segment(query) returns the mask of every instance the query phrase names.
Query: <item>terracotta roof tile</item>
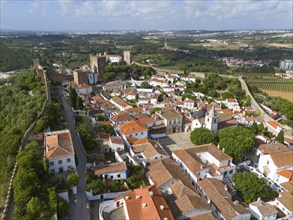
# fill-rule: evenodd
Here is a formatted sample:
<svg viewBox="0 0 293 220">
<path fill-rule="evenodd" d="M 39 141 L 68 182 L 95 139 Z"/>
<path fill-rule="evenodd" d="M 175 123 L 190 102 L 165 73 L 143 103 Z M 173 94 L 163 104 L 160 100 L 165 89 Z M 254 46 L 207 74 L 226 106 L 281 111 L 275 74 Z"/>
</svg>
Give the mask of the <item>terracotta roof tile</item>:
<svg viewBox="0 0 293 220">
<path fill-rule="evenodd" d="M 91 168 L 91 172 L 92 170 L 96 176 L 97 174 L 97 176 L 106 174 L 111 173 L 125 171 L 127 171 L 127 167 L 125 163 L 123 162 L 118 162 L 116 163 L 104 164 L 96 166 L 96 167 Z"/>
<path fill-rule="evenodd" d="M 198 183 L 202 190 L 213 203 L 217 208 L 221 214 L 225 219 L 233 219 L 239 215 L 240 214 L 247 214 L 249 213 L 243 206 L 239 204 L 237 205 L 232 202 L 230 193 L 229 192 L 225 190 L 225 184 L 221 181 L 217 179 L 213 178 L 206 178 Z"/>
<path fill-rule="evenodd" d="M 290 151 L 290 149 L 286 146 L 280 143 L 272 143 L 270 144 L 261 144 L 258 149 L 260 151 L 264 154 L 269 154 L 281 152 Z"/>
<path fill-rule="evenodd" d="M 173 220 L 174 219 L 170 210 L 166 202 L 158 188 L 153 185 L 151 186 L 147 186 L 143 188 L 134 189 L 134 190 L 119 197 L 114 200 L 117 201 L 124 198 L 124 205 L 128 213 L 130 219 L 140 219 L 144 220 L 157 219 L 163 219 L 165 218 L 169 220 Z M 126 196 L 128 196 L 127 198 L 126 200 Z M 145 208 L 144 205 L 142 205 L 145 204 Z"/>
<path fill-rule="evenodd" d="M 122 132 L 122 133 L 126 134 L 130 134 L 144 131 L 148 131 L 148 128 L 144 125 L 137 121 L 132 121 L 134 122 L 129 122 L 125 124 L 118 126 L 119 128 Z"/>
<path fill-rule="evenodd" d="M 125 107 L 129 106 L 129 104 L 122 100 L 122 99 L 118 97 L 114 97 L 112 98 L 111 98 L 113 102 L 114 102 L 120 106 Z"/>
<path fill-rule="evenodd" d="M 49 159 L 60 158 L 74 155 L 74 149 L 72 145 L 71 136 L 69 131 L 67 130 L 63 130 L 65 131 L 51 132 L 45 133 L 45 144 L 44 142 L 46 149 L 45 156 Z"/>
<path fill-rule="evenodd" d="M 257 201 L 250 204 L 251 205 L 256 206 L 261 214 L 262 214 L 263 217 L 269 216 L 275 214 L 279 213 L 278 212 L 273 206 L 260 200 L 261 201 Z"/>
<path fill-rule="evenodd" d="M 289 192 L 283 192 L 278 195 L 281 196 L 275 199 L 277 200 L 281 203 L 291 212 L 293 212 L 293 195 Z"/>
<path fill-rule="evenodd" d="M 291 149 L 290 151 L 280 152 L 278 153 L 270 154 L 270 156 L 272 159 L 275 165 L 278 167 L 292 166 L 293 164 L 293 152 Z"/>
</svg>

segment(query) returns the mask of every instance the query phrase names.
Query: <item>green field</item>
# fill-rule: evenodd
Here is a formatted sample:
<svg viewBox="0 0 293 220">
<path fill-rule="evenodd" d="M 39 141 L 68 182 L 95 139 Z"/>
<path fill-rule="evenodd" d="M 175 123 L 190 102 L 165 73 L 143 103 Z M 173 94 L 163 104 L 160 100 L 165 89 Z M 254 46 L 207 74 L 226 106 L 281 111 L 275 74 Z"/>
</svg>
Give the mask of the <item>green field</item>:
<svg viewBox="0 0 293 220">
<path fill-rule="evenodd" d="M 249 84 L 252 85 L 256 86 L 258 89 L 265 90 L 270 90 L 286 92 L 292 92 L 293 94 L 293 81 L 291 80 L 284 81 L 282 80 L 274 80 L 276 81 L 268 80 L 255 80 L 251 81 L 248 81 Z"/>
</svg>

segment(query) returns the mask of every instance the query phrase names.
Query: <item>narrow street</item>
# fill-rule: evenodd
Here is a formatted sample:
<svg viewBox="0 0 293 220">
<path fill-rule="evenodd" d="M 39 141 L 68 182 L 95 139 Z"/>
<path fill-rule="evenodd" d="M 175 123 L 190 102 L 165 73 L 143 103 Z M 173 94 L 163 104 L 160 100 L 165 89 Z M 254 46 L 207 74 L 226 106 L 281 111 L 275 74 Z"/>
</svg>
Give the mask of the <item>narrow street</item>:
<svg viewBox="0 0 293 220">
<path fill-rule="evenodd" d="M 77 190 L 77 201 L 75 205 L 74 220 L 89 220 L 90 218 L 90 214 L 88 210 L 87 209 L 87 200 L 85 191 L 86 191 L 85 175 L 86 163 L 86 157 L 84 149 L 81 141 L 75 130 L 75 126 L 74 115 L 71 107 L 68 103 L 62 92 L 62 88 L 59 88 L 58 93 L 59 91 L 59 98 L 64 110 L 64 116 L 68 124 L 69 129 L 71 134 L 73 144 L 78 161 L 77 164 L 77 171 L 80 178 L 79 185 L 78 183 Z"/>
</svg>

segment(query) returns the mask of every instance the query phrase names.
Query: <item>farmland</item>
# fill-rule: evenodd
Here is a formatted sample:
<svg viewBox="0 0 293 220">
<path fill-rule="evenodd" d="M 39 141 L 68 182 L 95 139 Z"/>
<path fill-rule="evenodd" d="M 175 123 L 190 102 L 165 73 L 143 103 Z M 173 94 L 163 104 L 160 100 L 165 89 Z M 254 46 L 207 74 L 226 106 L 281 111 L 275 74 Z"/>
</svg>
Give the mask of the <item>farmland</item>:
<svg viewBox="0 0 293 220">
<path fill-rule="evenodd" d="M 248 81 L 249 84 L 252 85 L 256 86 L 258 89 L 265 90 L 269 90 L 285 92 L 289 92 L 293 93 L 293 81 L 284 81 L 274 80 L 276 81 L 270 80 L 254 80 L 252 81 Z"/>
</svg>

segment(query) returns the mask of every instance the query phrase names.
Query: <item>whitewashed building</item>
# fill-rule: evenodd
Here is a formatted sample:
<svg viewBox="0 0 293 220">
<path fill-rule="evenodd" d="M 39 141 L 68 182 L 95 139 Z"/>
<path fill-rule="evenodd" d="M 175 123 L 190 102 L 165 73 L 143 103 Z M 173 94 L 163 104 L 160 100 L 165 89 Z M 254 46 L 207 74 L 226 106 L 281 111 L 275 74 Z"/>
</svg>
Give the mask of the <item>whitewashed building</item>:
<svg viewBox="0 0 293 220">
<path fill-rule="evenodd" d="M 75 154 L 70 133 L 69 130 L 63 130 L 61 131 L 46 132 L 45 134 L 44 141 L 44 151 L 45 149 L 44 156 L 47 160 L 48 158 L 49 166 L 49 172 L 52 173 L 59 173 L 65 171 L 71 171 L 71 170 L 76 168 L 75 158 Z"/>
</svg>

